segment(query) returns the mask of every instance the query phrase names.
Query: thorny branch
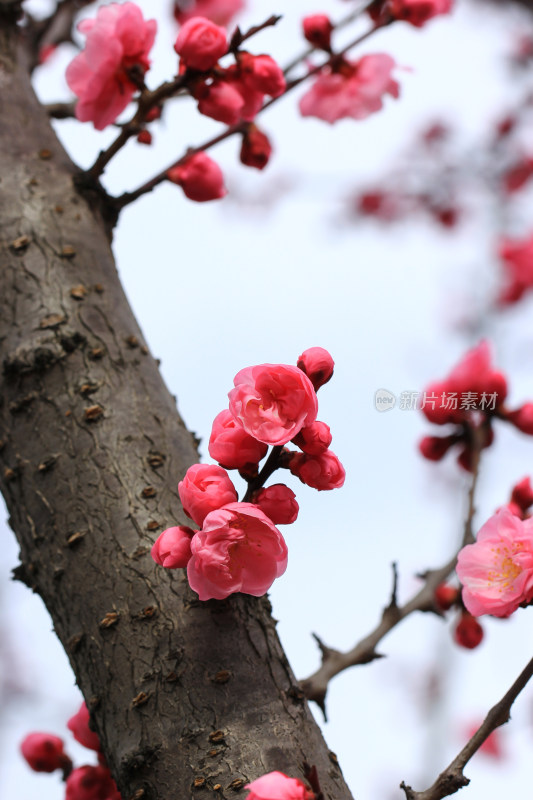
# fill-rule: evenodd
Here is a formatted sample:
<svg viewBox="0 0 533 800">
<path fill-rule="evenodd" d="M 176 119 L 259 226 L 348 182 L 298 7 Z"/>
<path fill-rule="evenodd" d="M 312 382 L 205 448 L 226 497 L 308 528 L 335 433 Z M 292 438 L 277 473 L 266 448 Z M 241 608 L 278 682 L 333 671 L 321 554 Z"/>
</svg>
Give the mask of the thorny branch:
<svg viewBox="0 0 533 800">
<path fill-rule="evenodd" d="M 470 782 L 463 772 L 465 766 L 486 740 L 491 733 L 509 720 L 511 707 L 519 694 L 526 685 L 533 675 L 533 658 L 527 665 L 510 688 L 500 700 L 491 708 L 482 724 L 460 752 L 439 776 L 431 787 L 421 792 L 415 791 L 403 781 L 400 785 L 404 792 L 407 800 L 440 800 L 456 792 Z"/>
<path fill-rule="evenodd" d="M 344 652 L 326 646 L 317 635 L 313 634 L 321 649 L 322 663 L 318 670 L 299 684 L 307 698 L 316 702 L 327 720 L 325 702 L 329 681 L 338 674 L 348 668 L 369 663 L 384 656 L 376 650 L 381 640 L 403 620 L 416 611 L 433 613 L 441 615 L 434 598 L 435 590 L 450 574 L 455 567 L 458 553 L 465 545 L 473 541 L 473 519 L 475 511 L 475 493 L 479 474 L 480 454 L 486 433 L 484 425 L 470 428 L 472 443 L 472 478 L 468 493 L 468 503 L 461 544 L 451 559 L 444 565 L 437 569 L 429 570 L 423 575 L 424 583 L 420 590 L 407 602 L 402 606 L 398 606 L 396 601 L 397 581 L 397 567 L 393 564 L 393 585 L 390 602 L 382 613 L 381 619 L 375 629 L 357 643 L 351 650 Z"/>
</svg>

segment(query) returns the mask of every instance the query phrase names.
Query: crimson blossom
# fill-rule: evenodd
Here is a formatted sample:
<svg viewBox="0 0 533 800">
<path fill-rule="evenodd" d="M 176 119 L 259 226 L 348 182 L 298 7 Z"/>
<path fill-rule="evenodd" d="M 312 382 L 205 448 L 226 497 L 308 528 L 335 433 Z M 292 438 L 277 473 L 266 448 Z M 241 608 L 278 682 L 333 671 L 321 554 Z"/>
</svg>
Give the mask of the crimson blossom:
<svg viewBox="0 0 533 800">
<path fill-rule="evenodd" d="M 156 20 L 145 21 L 139 8 L 132 1 L 122 4 L 112 3 L 99 9 L 95 19 L 84 19 L 78 26 L 78 30 L 87 37 L 85 49 L 67 66 L 66 79 L 70 88 L 79 98 L 75 112 L 79 121 L 92 121 L 96 130 L 102 130 L 114 121 L 130 102 L 138 88 L 138 83 L 150 66 L 148 55 L 154 42 L 157 26 Z"/>
<path fill-rule="evenodd" d="M 507 616 L 515 611 L 520 605 L 530 603 L 533 599 L 533 518 L 522 520 L 505 507 L 488 520 L 479 531 L 476 542 L 463 548 L 459 553 L 456 570 L 459 579 L 463 586 L 463 602 L 470 613 L 475 616 L 486 614 L 501 617 Z"/>
<path fill-rule="evenodd" d="M 357 61 L 351 61 L 344 59 L 333 67 L 323 70 L 311 87 L 300 99 L 299 106 L 302 115 L 316 117 L 332 124 L 343 118 L 363 119 L 382 108 L 384 95 L 388 94 L 395 98 L 399 97 L 399 85 L 392 77 L 392 72 L 396 65 L 391 56 L 382 53 L 366 55 Z"/>
</svg>

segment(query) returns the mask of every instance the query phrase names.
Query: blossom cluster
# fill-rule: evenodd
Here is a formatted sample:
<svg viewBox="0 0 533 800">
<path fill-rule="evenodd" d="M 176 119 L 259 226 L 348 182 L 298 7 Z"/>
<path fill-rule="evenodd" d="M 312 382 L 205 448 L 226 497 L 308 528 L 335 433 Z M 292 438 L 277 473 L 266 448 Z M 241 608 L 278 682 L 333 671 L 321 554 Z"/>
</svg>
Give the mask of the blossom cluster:
<svg viewBox="0 0 533 800">
<path fill-rule="evenodd" d="M 236 592 L 262 596 L 287 567 L 287 546 L 277 524 L 292 524 L 297 518 L 299 508 L 293 491 L 283 483 L 263 485 L 277 467 L 287 468 L 304 483 L 318 490 L 330 490 L 344 485 L 345 472 L 337 456 L 329 449 L 332 439 L 329 427 L 316 419 L 318 411 L 317 390 L 331 378 L 334 364 L 330 354 L 322 348 L 310 348 L 301 355 L 296 366 L 280 364 L 264 364 L 245 368 L 235 376 L 234 387 L 229 393 L 229 408 L 220 412 L 214 421 L 209 441 L 209 454 L 218 464 L 194 464 L 177 487 L 184 511 L 199 528 L 195 529 L 182 525 L 169 528 L 160 535 L 152 549 L 152 558 L 164 568 L 186 568 L 189 583 L 201 600 L 223 599 Z M 249 485 L 241 502 L 227 470 L 238 470 Z M 258 466 L 267 454 L 269 446 L 273 448 L 261 472 Z M 289 450 L 284 446 L 292 441 L 300 450 Z"/>
<path fill-rule="evenodd" d="M 21 744 L 21 753 L 32 770 L 39 772 L 51 772 L 61 769 L 65 780 L 65 800 L 121 800 L 120 794 L 105 761 L 97 734 L 89 726 L 90 714 L 84 701 L 77 713 L 67 721 L 67 726 L 77 741 L 85 747 L 98 753 L 98 764 L 73 768 L 72 761 L 64 751 L 64 743 L 61 738 L 52 734 L 35 732 L 27 735 Z"/>
<path fill-rule="evenodd" d="M 472 470 L 475 449 L 489 447 L 494 437 L 492 425 L 495 418 L 509 422 L 526 434 L 533 435 L 533 403 L 529 402 L 512 411 L 504 405 L 508 393 L 507 380 L 503 373 L 493 368 L 491 361 L 491 350 L 488 341 L 483 341 L 466 354 L 445 379 L 432 383 L 425 392 L 425 396 L 434 398 L 436 402 L 423 404 L 422 410 L 428 420 L 437 425 L 454 425 L 454 431 L 445 436 L 425 436 L 420 443 L 420 451 L 425 458 L 435 461 L 442 459 L 449 449 L 455 446 L 459 447 L 458 463 L 466 470 Z M 454 401 L 461 397 L 471 398 L 472 403 L 459 403 Z M 442 399 L 452 396 L 453 402 L 443 402 Z"/>
</svg>

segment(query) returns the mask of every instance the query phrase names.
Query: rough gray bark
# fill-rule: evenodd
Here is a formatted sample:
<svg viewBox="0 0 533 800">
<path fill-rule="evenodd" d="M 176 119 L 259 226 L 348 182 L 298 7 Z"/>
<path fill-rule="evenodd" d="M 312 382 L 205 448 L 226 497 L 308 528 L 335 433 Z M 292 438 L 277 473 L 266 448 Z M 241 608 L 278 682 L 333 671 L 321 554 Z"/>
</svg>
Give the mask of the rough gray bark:
<svg viewBox="0 0 533 800">
<path fill-rule="evenodd" d="M 177 482 L 197 457 L 194 442 L 182 423 L 121 290 L 96 197 L 87 200 L 74 189 L 75 168 L 61 148 L 31 90 L 15 26 L 0 8 L 0 204 L 2 221 L 0 287 L 0 355 L 3 375 L 0 408 L 0 482 L 22 553 L 18 576 L 44 599 L 87 702 L 111 768 L 125 800 L 231 797 L 249 780 L 274 769 L 302 778 L 304 760 L 317 766 L 325 798 L 350 798 L 334 756 L 328 750 L 299 690 L 276 635 L 267 600 L 237 595 L 223 602 L 200 603 L 188 587 L 182 572 L 157 568 L 148 552 L 159 531 L 180 519 Z"/>
</svg>

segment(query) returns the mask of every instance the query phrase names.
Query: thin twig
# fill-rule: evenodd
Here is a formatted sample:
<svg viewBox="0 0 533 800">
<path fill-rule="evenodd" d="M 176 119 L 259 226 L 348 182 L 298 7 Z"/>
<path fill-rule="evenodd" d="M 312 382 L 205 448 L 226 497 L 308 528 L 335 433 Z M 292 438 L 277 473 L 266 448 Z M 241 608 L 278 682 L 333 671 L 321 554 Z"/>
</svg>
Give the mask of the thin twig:
<svg viewBox="0 0 533 800">
<path fill-rule="evenodd" d="M 130 204 L 141 196 L 151 191 L 168 178 L 168 171 L 181 164 L 189 157 L 195 153 L 206 150 L 238 133 L 242 133 L 248 126 L 248 123 L 241 122 L 229 127 L 220 134 L 193 148 L 189 148 L 179 159 L 173 162 L 157 175 L 134 190 L 111 199 L 114 207 L 118 213 L 126 206 Z M 359 44 L 388 23 L 374 26 L 348 44 L 339 52 L 333 55 L 321 64 L 313 68 L 306 74 L 288 83 L 285 92 L 278 97 L 273 98 L 264 104 L 258 113 L 264 111 L 304 81 L 318 73 Z M 94 176 L 102 173 L 100 167 L 102 162 L 96 162 L 89 172 Z M 103 153 L 100 158 L 105 160 L 104 167 L 110 159 Z M 96 170 L 98 163 L 100 172 Z"/>
<path fill-rule="evenodd" d="M 439 800 L 456 792 L 471 781 L 462 773 L 466 765 L 483 744 L 491 733 L 509 720 L 511 708 L 516 698 L 527 684 L 533 675 L 533 658 L 527 665 L 503 697 L 491 708 L 482 724 L 460 752 L 439 776 L 430 788 L 422 792 L 415 791 L 403 782 L 399 785 L 405 792 L 406 800 Z"/>
<path fill-rule="evenodd" d="M 433 613 L 443 616 L 435 602 L 435 589 L 454 571 L 459 551 L 473 540 L 472 526 L 475 509 L 475 495 L 478 479 L 481 449 L 483 440 L 482 435 L 474 434 L 472 438 L 473 457 L 472 462 L 473 473 L 468 495 L 468 503 L 461 544 L 451 559 L 440 568 L 427 571 L 423 576 L 424 583 L 420 590 L 407 602 L 402 606 L 398 606 L 395 601 L 397 579 L 396 570 L 394 576 L 392 599 L 382 613 L 381 619 L 375 629 L 362 639 L 349 651 L 341 652 L 320 644 L 322 663 L 318 670 L 299 684 L 307 698 L 316 702 L 326 718 L 325 702 L 329 681 L 339 673 L 351 667 L 366 664 L 384 656 L 375 649 L 383 638 L 403 620 L 416 611 Z"/>
</svg>

